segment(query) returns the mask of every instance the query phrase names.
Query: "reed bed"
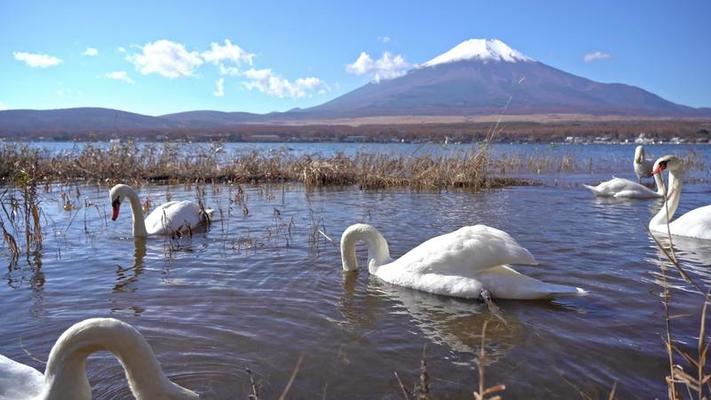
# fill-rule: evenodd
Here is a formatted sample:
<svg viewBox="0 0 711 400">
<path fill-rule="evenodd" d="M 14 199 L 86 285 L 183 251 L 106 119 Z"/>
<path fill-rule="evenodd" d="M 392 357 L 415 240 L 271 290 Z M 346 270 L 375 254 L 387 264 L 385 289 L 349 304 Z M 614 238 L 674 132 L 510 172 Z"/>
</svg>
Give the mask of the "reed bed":
<svg viewBox="0 0 711 400">
<path fill-rule="evenodd" d="M 412 156 L 381 154 L 359 154 L 352 156 L 341 154 L 330 156 L 304 155 L 297 156 L 278 152 L 265 154 L 256 152 L 235 155 L 230 158 L 211 148 L 199 148 L 196 153 L 180 152 L 177 147 L 169 144 L 162 146 L 140 146 L 128 143 L 109 147 L 108 151 L 88 144 L 78 153 L 55 154 L 23 146 L 7 144 L 0 147 L 0 181 L 16 183 L 19 171 L 32 169 L 38 180 L 44 182 L 70 182 L 79 181 L 108 184 L 119 182 L 138 184 L 145 182 L 154 183 L 224 182 L 239 183 L 300 182 L 309 187 L 336 185 L 356 185 L 364 189 L 376 189 L 392 187 L 404 187 L 439 190 L 451 188 L 465 188 L 475 190 L 525 183 L 520 180 L 508 177 L 494 176 L 488 173 L 490 162 L 487 152 L 483 150 L 456 157 Z"/>
</svg>

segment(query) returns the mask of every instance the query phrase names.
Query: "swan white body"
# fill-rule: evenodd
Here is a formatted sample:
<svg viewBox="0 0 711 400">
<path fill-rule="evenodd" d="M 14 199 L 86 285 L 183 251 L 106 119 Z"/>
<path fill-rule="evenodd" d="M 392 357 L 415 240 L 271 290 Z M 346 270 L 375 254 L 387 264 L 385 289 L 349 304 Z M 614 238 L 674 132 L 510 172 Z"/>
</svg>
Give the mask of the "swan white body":
<svg viewBox="0 0 711 400">
<path fill-rule="evenodd" d="M 105 350 L 113 353 L 123 365 L 130 388 L 134 396 L 140 400 L 176 400 L 199 399 L 197 394 L 170 381 L 164 374 L 150 346 L 139 332 L 130 325 L 112 318 L 96 318 L 85 320 L 74 325 L 63 333 L 52 348 L 44 374 L 30 367 L 0 355 L 0 400 L 92 400 L 91 390 L 85 371 L 87 357 L 92 353 Z"/>
<path fill-rule="evenodd" d="M 652 219 L 649 224 L 649 230 L 666 235 L 670 232 L 673 236 L 681 236 L 699 239 L 711 240 L 711 205 L 704 206 L 690 211 L 674 220 L 673 217 L 678 207 L 680 200 L 682 188 L 683 162 L 675 156 L 668 155 L 660 158 L 654 164 L 654 175 L 659 177 L 664 169 L 668 169 L 669 173 L 669 192 L 666 202 Z M 669 225 L 667 229 L 667 221 L 669 221 Z"/>
<path fill-rule="evenodd" d="M 637 177 L 639 183 L 643 177 L 644 178 L 652 176 L 653 163 L 645 158 L 645 153 L 643 145 L 638 145 L 635 150 L 635 155 L 633 163 L 634 170 Z"/>
<path fill-rule="evenodd" d="M 132 212 L 133 232 L 133 237 L 144 237 L 150 235 L 168 235 L 178 232 L 183 232 L 195 229 L 209 219 L 213 211 L 208 209 L 202 211 L 198 204 L 191 201 L 171 201 L 158 206 L 145 219 L 141 204 L 136 193 L 130 186 L 120 184 L 113 187 L 110 191 L 110 199 L 113 211 L 112 220 L 117 220 L 121 204 L 125 198 L 129 199 Z"/>
<path fill-rule="evenodd" d="M 655 182 L 657 186 L 657 191 L 654 191 L 639 183 L 631 181 L 626 179 L 614 177 L 610 180 L 601 183 L 596 186 L 582 185 L 593 192 L 595 196 L 602 197 L 627 198 L 635 198 L 639 199 L 658 198 L 664 197 L 664 185 L 662 179 L 658 175 L 654 175 Z"/>
<path fill-rule="evenodd" d="M 519 273 L 506 264 L 537 264 L 532 255 L 505 232 L 482 225 L 463 227 L 456 231 L 429 239 L 396 260 L 391 260 L 387 241 L 375 228 L 366 224 L 356 224 L 347 228 L 341 239 L 342 266 L 345 271 L 357 270 L 356 245 L 361 240 L 368 244 L 368 268 L 370 273 L 389 283 L 435 294 L 466 298 L 479 298 L 484 289 L 494 297 L 508 299 L 542 299 L 560 295 L 586 293 L 582 289 L 546 283 Z"/>
</svg>

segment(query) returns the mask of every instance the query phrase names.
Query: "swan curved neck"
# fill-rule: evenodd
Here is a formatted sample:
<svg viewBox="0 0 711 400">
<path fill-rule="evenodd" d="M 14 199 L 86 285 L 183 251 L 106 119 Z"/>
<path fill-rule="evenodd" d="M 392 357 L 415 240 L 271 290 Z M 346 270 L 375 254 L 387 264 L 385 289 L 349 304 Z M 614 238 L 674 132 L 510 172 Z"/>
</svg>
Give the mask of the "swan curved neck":
<svg viewBox="0 0 711 400">
<path fill-rule="evenodd" d="M 145 219 L 142 207 L 138 196 L 134 190 L 129 188 L 126 192 L 126 196 L 125 197 L 129 199 L 132 212 L 133 230 L 133 237 L 147 237 L 147 232 L 145 224 Z"/>
<path fill-rule="evenodd" d="M 149 345 L 141 334 L 132 326 L 112 318 L 94 318 L 77 323 L 62 334 L 51 351 L 45 372 L 45 398 L 50 399 L 72 398 L 91 399 L 91 392 L 86 375 L 86 360 L 89 355 L 98 351 L 109 351 L 117 357 L 124 368 L 132 393 L 138 398 L 160 398 L 162 394 L 175 392 L 174 384 L 164 375 Z"/>
<path fill-rule="evenodd" d="M 638 164 L 639 164 L 643 163 L 645 159 L 645 155 L 644 148 L 642 147 L 637 147 L 635 151 L 635 157 L 634 162 Z"/>
<path fill-rule="evenodd" d="M 666 192 L 665 184 L 661 175 L 661 173 L 656 173 L 658 174 L 653 174 L 653 178 L 655 182 L 657 189 L 656 193 L 660 196 L 665 196 Z"/>
<path fill-rule="evenodd" d="M 654 230 L 664 232 L 668 231 L 666 228 L 667 222 L 671 223 L 674 215 L 679 205 L 682 187 L 682 182 L 680 177 L 676 176 L 674 172 L 670 170 L 668 179 L 669 183 L 669 191 L 666 193 L 665 202 L 659 211 L 652 219 L 649 224 L 650 230 Z"/>
<path fill-rule="evenodd" d="M 373 227 L 366 224 L 357 224 L 349 227 L 343 234 L 341 240 L 341 246 L 342 266 L 344 271 L 354 271 L 358 269 L 356 253 L 356 244 L 361 241 L 366 241 L 368 248 L 368 260 L 369 270 L 372 274 L 374 268 L 389 262 L 390 258 L 389 248 L 386 239 Z"/>
</svg>

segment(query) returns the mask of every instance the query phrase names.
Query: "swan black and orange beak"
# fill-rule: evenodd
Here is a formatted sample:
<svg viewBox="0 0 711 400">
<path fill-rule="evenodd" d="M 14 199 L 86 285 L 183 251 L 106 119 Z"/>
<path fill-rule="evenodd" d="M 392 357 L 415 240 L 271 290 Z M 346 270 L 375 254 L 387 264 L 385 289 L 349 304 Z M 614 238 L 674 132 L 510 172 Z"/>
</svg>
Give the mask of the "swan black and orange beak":
<svg viewBox="0 0 711 400">
<path fill-rule="evenodd" d="M 114 221 L 118 218 L 119 214 L 120 208 L 121 203 L 120 203 L 119 199 L 117 199 L 112 202 L 112 221 Z"/>
<path fill-rule="evenodd" d="M 667 162 L 665 161 L 661 161 L 663 162 L 660 162 L 656 169 L 652 172 L 652 175 L 658 174 L 662 172 L 665 168 L 666 170 Z"/>
</svg>

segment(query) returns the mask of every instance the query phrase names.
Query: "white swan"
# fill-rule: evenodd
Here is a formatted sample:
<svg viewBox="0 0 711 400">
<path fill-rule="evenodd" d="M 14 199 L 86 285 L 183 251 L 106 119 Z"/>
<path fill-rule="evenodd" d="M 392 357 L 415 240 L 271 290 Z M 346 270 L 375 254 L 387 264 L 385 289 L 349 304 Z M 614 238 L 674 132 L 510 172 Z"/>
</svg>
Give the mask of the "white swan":
<svg viewBox="0 0 711 400">
<path fill-rule="evenodd" d="M 145 237 L 149 235 L 162 235 L 188 231 L 196 228 L 211 218 L 213 211 L 209 209 L 202 210 L 199 205 L 191 201 L 170 201 L 159 206 L 144 219 L 143 209 L 136 193 L 129 185 L 117 184 L 110 191 L 110 199 L 112 207 L 112 220 L 114 221 L 118 218 L 121 204 L 126 198 L 130 201 L 133 224 L 133 237 Z"/>
<path fill-rule="evenodd" d="M 666 201 L 659 211 L 651 220 L 649 224 L 649 230 L 667 235 L 670 231 L 671 235 L 689 237 L 698 239 L 711 240 L 711 205 L 700 207 L 690 211 L 672 221 L 673 216 L 677 209 L 679 204 L 683 185 L 681 180 L 684 170 L 682 159 L 672 155 L 667 155 L 660 158 L 655 162 L 653 172 L 655 176 L 660 176 L 665 169 L 669 171 L 668 179 L 669 191 Z M 667 229 L 667 221 L 669 221 L 669 232 Z"/>
<path fill-rule="evenodd" d="M 429 239 L 396 260 L 391 260 L 387 240 L 373 227 L 366 224 L 355 224 L 345 230 L 341 239 L 342 268 L 346 271 L 358 270 L 355 245 L 362 240 L 368 244 L 368 271 L 388 283 L 436 294 L 466 298 L 480 298 L 484 289 L 494 297 L 509 299 L 539 299 L 568 294 L 585 294 L 583 289 L 546 283 L 519 273 L 506 264 L 537 264 L 532 255 L 505 232 L 482 225 L 466 226 L 453 232 Z"/>
<path fill-rule="evenodd" d="M 63 333 L 52 348 L 44 374 L 30 367 L 0 355 L 0 399 L 15 400 L 92 400 L 91 390 L 86 374 L 86 359 L 92 353 L 104 350 L 112 352 L 122 364 L 132 393 L 138 399 L 183 400 L 200 398 L 196 393 L 174 383 L 166 377 L 145 338 L 131 325 L 112 318 L 92 318 L 75 324 Z"/>
<path fill-rule="evenodd" d="M 642 145 L 638 145 L 635 150 L 635 155 L 633 163 L 635 173 L 637 177 L 637 181 L 641 183 L 641 179 L 652 176 L 652 172 L 653 162 L 646 160 L 645 155 L 644 147 Z"/>
<path fill-rule="evenodd" d="M 658 190 L 654 191 L 641 184 L 626 179 L 614 177 L 610 180 L 601 183 L 596 186 L 592 186 L 583 184 L 584 187 L 592 191 L 596 196 L 601 197 L 628 198 L 636 198 L 640 199 L 655 198 L 659 198 L 664 197 L 664 184 L 662 179 L 659 175 L 654 175 L 654 179 Z"/>
</svg>

